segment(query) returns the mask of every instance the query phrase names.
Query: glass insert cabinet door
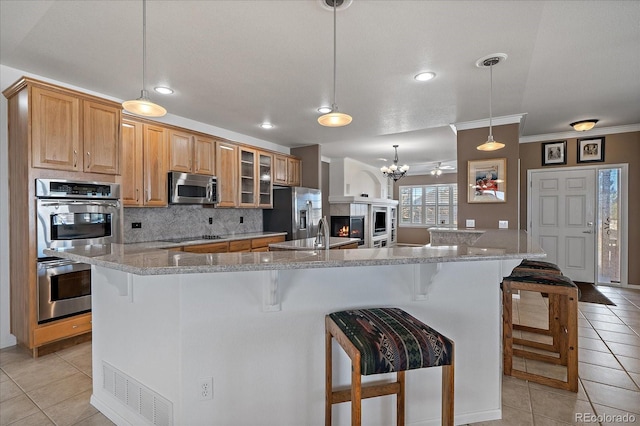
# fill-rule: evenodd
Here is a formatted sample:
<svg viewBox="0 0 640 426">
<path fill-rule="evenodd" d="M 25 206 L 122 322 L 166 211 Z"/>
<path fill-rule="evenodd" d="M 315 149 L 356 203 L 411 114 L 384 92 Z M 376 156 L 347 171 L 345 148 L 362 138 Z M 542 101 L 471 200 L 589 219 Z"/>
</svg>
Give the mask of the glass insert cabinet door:
<svg viewBox="0 0 640 426">
<path fill-rule="evenodd" d="M 272 154 L 259 152 L 258 155 L 258 174 L 259 178 L 258 183 L 258 203 L 260 207 L 271 207 L 273 202 L 272 199 L 272 188 L 273 158 Z"/>
</svg>

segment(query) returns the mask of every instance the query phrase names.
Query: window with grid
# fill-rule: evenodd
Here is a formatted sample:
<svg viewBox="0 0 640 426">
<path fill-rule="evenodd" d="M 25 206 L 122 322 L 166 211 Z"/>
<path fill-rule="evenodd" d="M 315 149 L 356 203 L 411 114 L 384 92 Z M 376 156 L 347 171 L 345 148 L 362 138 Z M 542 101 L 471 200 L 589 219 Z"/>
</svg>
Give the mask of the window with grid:
<svg viewBox="0 0 640 426">
<path fill-rule="evenodd" d="M 458 196 L 456 184 L 439 184 L 435 185 L 407 186 L 401 186 L 399 191 L 400 215 L 399 225 L 407 227 L 438 226 L 449 226 L 453 227 L 457 226 L 457 212 Z"/>
</svg>

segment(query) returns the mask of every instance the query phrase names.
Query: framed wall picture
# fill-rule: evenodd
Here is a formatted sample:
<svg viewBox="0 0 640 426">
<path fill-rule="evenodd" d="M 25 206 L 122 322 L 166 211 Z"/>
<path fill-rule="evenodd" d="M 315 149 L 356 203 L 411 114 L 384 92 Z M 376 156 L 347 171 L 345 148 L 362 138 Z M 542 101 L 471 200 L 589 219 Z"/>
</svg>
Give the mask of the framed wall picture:
<svg viewBox="0 0 640 426">
<path fill-rule="evenodd" d="M 604 162 L 605 142 L 605 137 L 595 137 L 597 138 L 582 139 L 578 139 L 577 156 L 577 163 L 596 162 Z"/>
<path fill-rule="evenodd" d="M 502 203 L 506 202 L 506 158 L 496 158 L 498 159 L 478 160 L 468 161 L 468 203 Z"/>
<path fill-rule="evenodd" d="M 566 140 L 564 141 L 542 143 L 542 166 L 553 165 L 562 165 L 567 164 L 566 155 Z"/>
</svg>

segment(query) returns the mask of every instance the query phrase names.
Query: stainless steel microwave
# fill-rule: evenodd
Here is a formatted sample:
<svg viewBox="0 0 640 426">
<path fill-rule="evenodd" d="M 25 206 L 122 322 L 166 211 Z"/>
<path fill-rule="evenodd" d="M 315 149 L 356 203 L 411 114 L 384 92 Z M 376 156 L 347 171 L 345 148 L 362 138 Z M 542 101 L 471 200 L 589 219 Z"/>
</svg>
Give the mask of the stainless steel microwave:
<svg viewBox="0 0 640 426">
<path fill-rule="evenodd" d="M 217 178 L 212 176 L 191 174 L 178 172 L 169 172 L 168 180 L 169 200 L 169 204 L 217 204 L 218 200 L 218 193 Z"/>
</svg>

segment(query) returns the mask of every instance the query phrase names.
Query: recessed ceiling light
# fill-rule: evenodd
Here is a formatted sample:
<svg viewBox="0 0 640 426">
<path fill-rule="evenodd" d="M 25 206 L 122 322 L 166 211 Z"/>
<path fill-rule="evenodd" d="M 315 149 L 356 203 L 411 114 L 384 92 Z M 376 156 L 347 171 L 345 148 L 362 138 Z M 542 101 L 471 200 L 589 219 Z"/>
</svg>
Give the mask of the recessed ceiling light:
<svg viewBox="0 0 640 426">
<path fill-rule="evenodd" d="M 414 78 L 415 80 L 420 81 L 428 81 L 434 78 L 435 78 L 436 74 L 433 72 L 424 72 L 417 74 Z"/>
<path fill-rule="evenodd" d="M 332 109 L 331 107 L 324 106 L 319 108 L 318 107 L 317 111 L 323 114 L 331 113 Z"/>
<path fill-rule="evenodd" d="M 168 95 L 166 94 L 171 94 L 175 92 L 171 89 L 172 88 L 159 86 L 160 87 L 155 87 L 154 90 L 158 93 Z"/>
<path fill-rule="evenodd" d="M 264 129 L 272 129 L 274 127 L 273 124 L 266 122 L 264 123 L 263 123 L 259 126 L 262 127 Z"/>
</svg>

